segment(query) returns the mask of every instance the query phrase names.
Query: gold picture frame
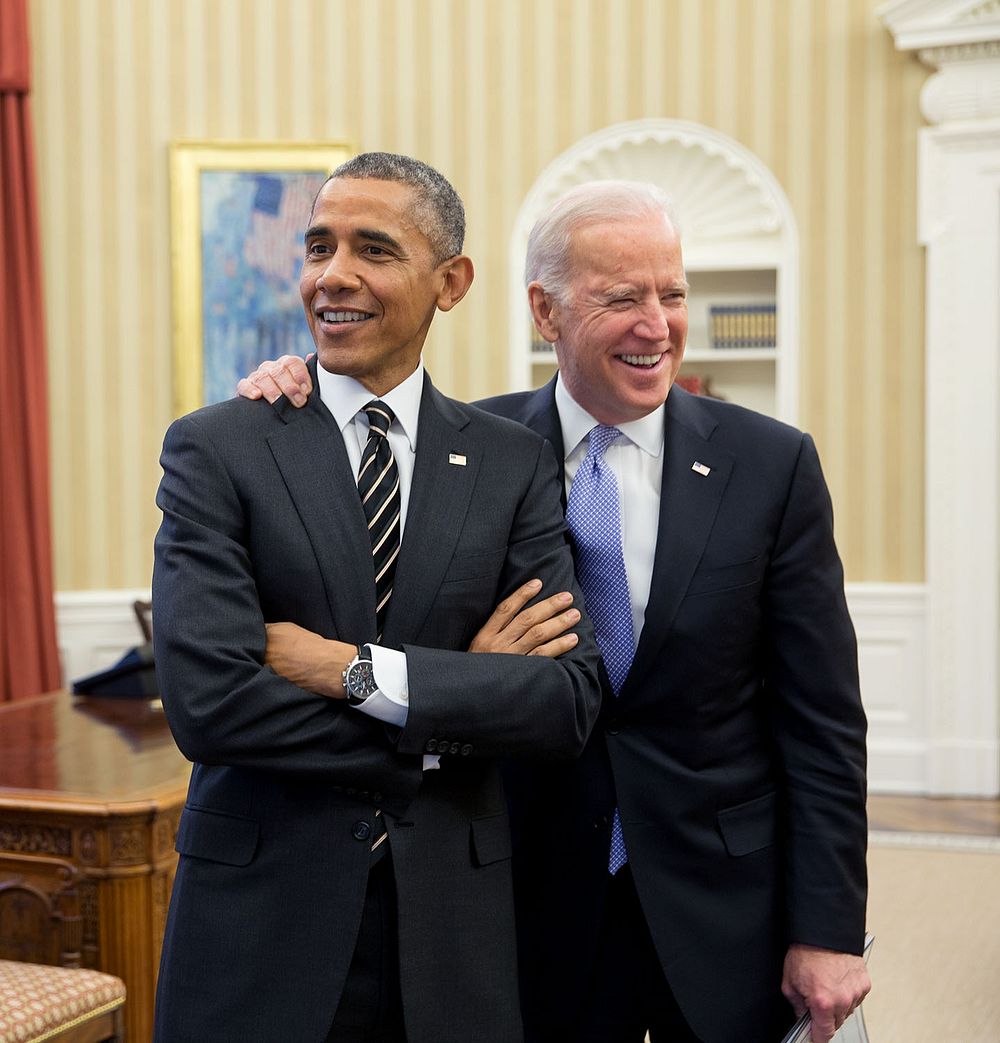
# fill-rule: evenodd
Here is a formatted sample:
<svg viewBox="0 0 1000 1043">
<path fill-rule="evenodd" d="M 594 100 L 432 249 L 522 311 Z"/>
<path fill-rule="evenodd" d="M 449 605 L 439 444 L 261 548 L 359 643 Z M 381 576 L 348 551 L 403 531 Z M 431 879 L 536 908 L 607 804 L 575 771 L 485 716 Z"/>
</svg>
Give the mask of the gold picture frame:
<svg viewBox="0 0 1000 1043">
<path fill-rule="evenodd" d="M 171 236 L 173 303 L 174 404 L 177 416 L 235 393 L 233 377 L 243 375 L 263 358 L 312 346 L 298 294 L 298 270 L 309 207 L 325 176 L 355 153 L 343 142 L 259 143 L 217 141 L 179 141 L 170 145 Z"/>
</svg>

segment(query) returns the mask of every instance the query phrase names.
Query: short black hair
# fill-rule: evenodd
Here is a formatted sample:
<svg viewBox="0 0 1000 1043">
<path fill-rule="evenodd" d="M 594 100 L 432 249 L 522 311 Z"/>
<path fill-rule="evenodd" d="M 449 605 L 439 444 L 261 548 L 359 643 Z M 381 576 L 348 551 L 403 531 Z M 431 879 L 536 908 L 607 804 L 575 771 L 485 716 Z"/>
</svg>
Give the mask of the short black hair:
<svg viewBox="0 0 1000 1043">
<path fill-rule="evenodd" d="M 419 160 L 403 155 L 384 152 L 366 152 L 358 155 L 338 166 L 327 180 L 339 178 L 368 179 L 398 182 L 414 189 L 416 197 L 413 215 L 420 230 L 430 242 L 437 263 L 461 254 L 464 242 L 465 226 L 465 215 L 463 203 L 450 182 L 435 169 Z"/>
</svg>

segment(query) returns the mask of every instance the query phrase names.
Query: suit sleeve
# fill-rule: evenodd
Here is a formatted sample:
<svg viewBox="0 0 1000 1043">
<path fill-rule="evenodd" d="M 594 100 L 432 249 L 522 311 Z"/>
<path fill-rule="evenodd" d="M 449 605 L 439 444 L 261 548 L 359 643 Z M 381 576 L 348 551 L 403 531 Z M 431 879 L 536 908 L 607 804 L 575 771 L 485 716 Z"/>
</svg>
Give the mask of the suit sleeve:
<svg viewBox="0 0 1000 1043">
<path fill-rule="evenodd" d="M 156 501 L 164 516 L 154 545 L 153 610 L 155 660 L 164 706 L 178 747 L 192 761 L 327 777 L 332 785 L 374 791 L 395 795 L 405 804 L 420 783 L 421 758 L 400 755 L 380 722 L 350 711 L 347 705 L 306 692 L 263 665 L 266 633 L 246 536 L 251 523 L 227 465 L 194 416 L 175 421 L 167 433 L 161 458 L 163 474 Z"/>
<path fill-rule="evenodd" d="M 812 439 L 805 435 L 802 441 L 765 588 L 768 661 L 765 668 L 765 688 L 785 778 L 786 897 L 791 941 L 860 954 L 863 948 L 866 894 L 866 721 L 859 690 L 856 640 L 845 599 L 843 569 L 834 543 L 831 501 Z"/>
<path fill-rule="evenodd" d="M 575 628 L 580 640 L 575 648 L 557 659 L 505 654 L 474 654 L 406 644 L 410 704 L 407 722 L 398 747 L 407 752 L 463 752 L 478 756 L 528 757 L 539 759 L 576 757 L 582 750 L 599 713 L 601 696 L 598 668 L 598 652 L 589 622 L 584 616 Z M 539 442 L 533 472 L 515 513 L 498 588 L 507 593 L 535 576 L 543 581 L 541 597 L 565 590 L 573 591 L 576 606 L 582 608 L 583 599 L 575 580 L 571 552 L 567 540 L 554 452 L 548 442 Z"/>
</svg>

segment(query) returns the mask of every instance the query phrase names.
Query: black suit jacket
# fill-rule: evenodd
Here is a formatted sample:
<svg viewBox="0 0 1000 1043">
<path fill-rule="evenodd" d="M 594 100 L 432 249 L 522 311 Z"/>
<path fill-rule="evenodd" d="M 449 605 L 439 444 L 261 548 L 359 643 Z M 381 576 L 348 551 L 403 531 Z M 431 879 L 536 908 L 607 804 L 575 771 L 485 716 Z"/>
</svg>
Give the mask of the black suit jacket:
<svg viewBox="0 0 1000 1043">
<path fill-rule="evenodd" d="M 470 640 L 503 595 L 536 574 L 550 591 L 575 588 L 551 447 L 521 426 L 447 399 L 425 381 L 408 515 L 383 644 L 406 650 L 410 701 L 407 724 L 400 732 L 346 705 L 302 690 L 264 666 L 265 622 L 291 621 L 325 636 L 359 644 L 375 638 L 374 576 L 366 525 L 341 434 L 316 393 L 303 410 L 237 399 L 206 408 L 172 424 L 164 442 L 153 587 L 156 660 L 164 706 L 178 746 L 195 764 L 176 844 L 181 856 L 171 901 L 158 990 L 156 1033 L 161 1042 L 323 1041 L 332 1021 L 354 947 L 367 882 L 370 844 L 363 827 L 378 806 L 386 813 L 397 894 L 404 1013 L 410 1043 L 510 1042 L 521 1038 L 516 981 L 508 822 L 496 757 L 523 756 L 556 759 L 579 755 L 601 703 L 597 651 L 585 622 L 576 649 L 559 660 L 465 653 Z M 441 753 L 441 769 L 422 772 L 423 752 Z"/>
<path fill-rule="evenodd" d="M 777 1039 L 793 1016 L 779 989 L 784 952 L 792 940 L 860 954 L 863 944 L 866 899 L 865 718 L 859 694 L 856 643 L 844 596 L 842 567 L 834 544 L 830 501 L 812 439 L 797 430 L 732 404 L 690 395 L 675 385 L 667 398 L 660 516 L 650 595 L 633 667 L 617 700 L 606 687 L 601 720 L 578 764 L 512 769 L 508 781 L 514 824 L 522 990 L 529 1039 L 561 1040 L 587 982 L 605 890 L 611 816 L 618 802 L 634 880 L 665 974 L 692 1029 L 707 1043 Z M 535 392 L 503 396 L 480 404 L 541 432 L 565 458 L 553 383 Z"/>
</svg>

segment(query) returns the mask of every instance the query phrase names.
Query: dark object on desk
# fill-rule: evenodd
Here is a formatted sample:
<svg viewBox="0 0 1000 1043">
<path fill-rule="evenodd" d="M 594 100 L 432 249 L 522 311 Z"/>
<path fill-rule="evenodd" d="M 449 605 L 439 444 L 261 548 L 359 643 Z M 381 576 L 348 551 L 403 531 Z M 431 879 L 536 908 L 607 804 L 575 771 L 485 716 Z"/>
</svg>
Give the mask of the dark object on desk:
<svg viewBox="0 0 1000 1043">
<path fill-rule="evenodd" d="M 135 600 L 132 607 L 145 642 L 152 642 L 152 602 L 148 600 Z"/>
<path fill-rule="evenodd" d="M 112 667 L 74 681 L 72 688 L 73 694 L 118 698 L 156 698 L 159 694 L 153 662 L 152 644 L 147 642 L 130 650 Z"/>
</svg>

